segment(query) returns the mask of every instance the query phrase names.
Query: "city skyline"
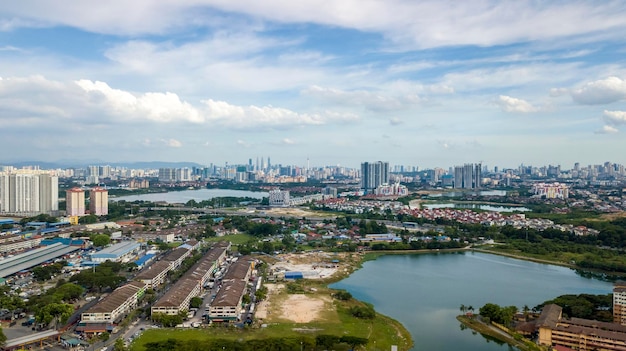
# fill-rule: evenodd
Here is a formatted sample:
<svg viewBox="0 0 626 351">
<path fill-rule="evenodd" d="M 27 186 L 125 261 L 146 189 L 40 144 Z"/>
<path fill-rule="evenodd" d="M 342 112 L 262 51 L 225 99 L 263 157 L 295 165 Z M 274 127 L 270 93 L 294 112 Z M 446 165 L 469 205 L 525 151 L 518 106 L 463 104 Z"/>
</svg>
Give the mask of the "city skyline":
<svg viewBox="0 0 626 351">
<path fill-rule="evenodd" d="M 191 2 L 150 1 L 90 3 L 31 1 L 5 3 L 0 10 L 0 121 L 6 153 L 0 155 L 0 165 L 19 161 L 104 160 L 110 163 L 140 161 L 187 161 L 202 164 L 248 163 L 249 158 L 271 155 L 274 163 L 317 166 L 335 164 L 355 168 L 364 160 L 384 160 L 392 164 L 415 165 L 422 169 L 473 163 L 515 168 L 520 164 L 545 165 L 602 164 L 609 161 L 625 165 L 626 85 L 626 4 L 619 2 L 580 1 L 527 3 L 486 1 L 467 3 L 444 1 L 337 1 L 264 2 L 199 0 Z"/>
</svg>

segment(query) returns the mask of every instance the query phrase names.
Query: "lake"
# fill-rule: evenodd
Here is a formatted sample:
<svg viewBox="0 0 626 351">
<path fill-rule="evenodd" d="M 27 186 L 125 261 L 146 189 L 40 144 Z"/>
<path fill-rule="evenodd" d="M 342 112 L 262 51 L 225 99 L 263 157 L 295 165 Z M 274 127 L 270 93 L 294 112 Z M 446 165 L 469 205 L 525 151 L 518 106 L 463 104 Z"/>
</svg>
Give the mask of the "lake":
<svg viewBox="0 0 626 351">
<path fill-rule="evenodd" d="M 531 211 L 528 208 L 520 206 L 499 206 L 482 204 L 468 203 L 445 203 L 443 204 L 422 204 L 422 207 L 429 209 L 442 208 L 468 209 L 479 209 L 488 211 L 499 212 L 512 212 L 516 211 L 521 212 Z"/>
<path fill-rule="evenodd" d="M 185 203 L 190 200 L 194 200 L 198 202 L 218 197 L 248 197 L 258 199 L 269 196 L 267 192 L 259 192 L 239 190 L 223 189 L 200 189 L 198 190 L 193 190 L 175 191 L 163 193 L 156 193 L 116 197 L 110 199 L 116 201 L 124 200 L 129 202 L 138 201 L 148 201 L 152 202 L 163 201 L 170 203 Z"/>
<path fill-rule="evenodd" d="M 446 192 L 431 194 L 427 196 L 433 198 L 442 197 L 458 197 L 466 195 L 483 196 L 506 196 L 507 191 L 501 190 L 487 190 L 483 191 L 462 191 Z"/>
<path fill-rule="evenodd" d="M 612 292 L 612 283 L 580 276 L 572 269 L 552 265 L 542 264 L 482 253 L 468 252 L 452 253 L 397 255 L 387 255 L 363 264 L 363 268 L 330 287 L 349 291 L 356 298 L 373 304 L 378 312 L 394 318 L 404 325 L 412 335 L 415 345 L 411 350 L 436 351 L 483 351 L 510 350 L 509 346 L 488 339 L 470 329 L 462 330 L 456 316 L 460 314 L 460 305 L 473 306 L 476 311 L 489 301 L 504 306 L 514 305 L 521 309 L 525 305 L 531 308 L 545 301 L 564 294 L 607 294 Z"/>
</svg>

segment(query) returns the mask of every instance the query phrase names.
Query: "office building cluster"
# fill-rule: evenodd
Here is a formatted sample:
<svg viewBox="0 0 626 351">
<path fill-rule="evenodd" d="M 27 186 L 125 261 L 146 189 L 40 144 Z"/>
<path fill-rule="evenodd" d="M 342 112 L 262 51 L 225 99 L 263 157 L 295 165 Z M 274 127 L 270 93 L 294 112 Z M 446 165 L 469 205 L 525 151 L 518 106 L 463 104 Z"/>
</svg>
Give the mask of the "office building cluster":
<svg viewBox="0 0 626 351">
<path fill-rule="evenodd" d="M 373 193 L 378 186 L 389 183 L 389 162 L 378 161 L 376 162 L 365 162 L 361 163 L 361 188 L 366 194 Z"/>
<path fill-rule="evenodd" d="M 532 190 L 535 196 L 548 199 L 564 199 L 568 198 L 569 194 L 569 187 L 565 184 L 556 182 L 554 183 L 539 183 L 533 184 Z"/>
<path fill-rule="evenodd" d="M 454 166 L 454 179 L 453 183 L 455 189 L 477 189 L 481 187 L 482 181 L 482 166 L 479 162 L 478 164 L 466 164 L 462 166 Z"/>
<path fill-rule="evenodd" d="M 0 213 L 10 215 L 24 215 L 28 216 L 42 213 L 53 215 L 57 214 L 58 210 L 58 177 L 46 171 L 32 170 L 10 170 L 9 172 L 0 172 Z"/>
</svg>

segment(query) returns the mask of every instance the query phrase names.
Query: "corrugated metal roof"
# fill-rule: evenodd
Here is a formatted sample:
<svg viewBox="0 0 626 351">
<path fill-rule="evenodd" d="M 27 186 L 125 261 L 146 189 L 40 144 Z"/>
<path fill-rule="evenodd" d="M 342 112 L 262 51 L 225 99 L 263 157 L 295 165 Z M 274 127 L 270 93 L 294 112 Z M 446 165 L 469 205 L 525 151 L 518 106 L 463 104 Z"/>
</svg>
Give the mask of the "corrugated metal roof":
<svg viewBox="0 0 626 351">
<path fill-rule="evenodd" d="M 75 251 L 79 249 L 78 247 L 74 247 L 58 243 L 28 251 L 10 258 L 0 261 L 0 277 L 6 277 L 21 271 L 41 264 L 47 261 L 55 259 L 64 255 Z"/>
</svg>

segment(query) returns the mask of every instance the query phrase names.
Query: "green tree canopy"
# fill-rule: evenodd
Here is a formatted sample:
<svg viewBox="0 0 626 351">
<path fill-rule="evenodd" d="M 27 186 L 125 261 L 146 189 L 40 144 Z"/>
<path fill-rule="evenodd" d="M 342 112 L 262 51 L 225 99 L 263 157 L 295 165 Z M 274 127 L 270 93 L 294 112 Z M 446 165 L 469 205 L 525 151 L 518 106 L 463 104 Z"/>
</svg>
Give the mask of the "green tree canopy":
<svg viewBox="0 0 626 351">
<path fill-rule="evenodd" d="M 0 328 L 0 346 L 4 346 L 6 342 L 7 338 L 3 331 L 1 327 Z"/>
<path fill-rule="evenodd" d="M 103 247 L 109 245 L 111 241 L 109 235 L 103 234 L 96 234 L 89 237 L 95 247 Z"/>
<path fill-rule="evenodd" d="M 203 302 L 203 299 L 199 297 L 193 297 L 190 301 L 190 307 L 193 308 L 200 308 Z"/>
<path fill-rule="evenodd" d="M 53 303 L 45 306 L 36 312 L 35 316 L 37 321 L 43 323 L 47 325 L 54 321 L 56 325 L 59 321 L 61 324 L 65 324 L 73 312 L 74 310 L 73 306 L 68 304 L 57 303 Z"/>
</svg>

